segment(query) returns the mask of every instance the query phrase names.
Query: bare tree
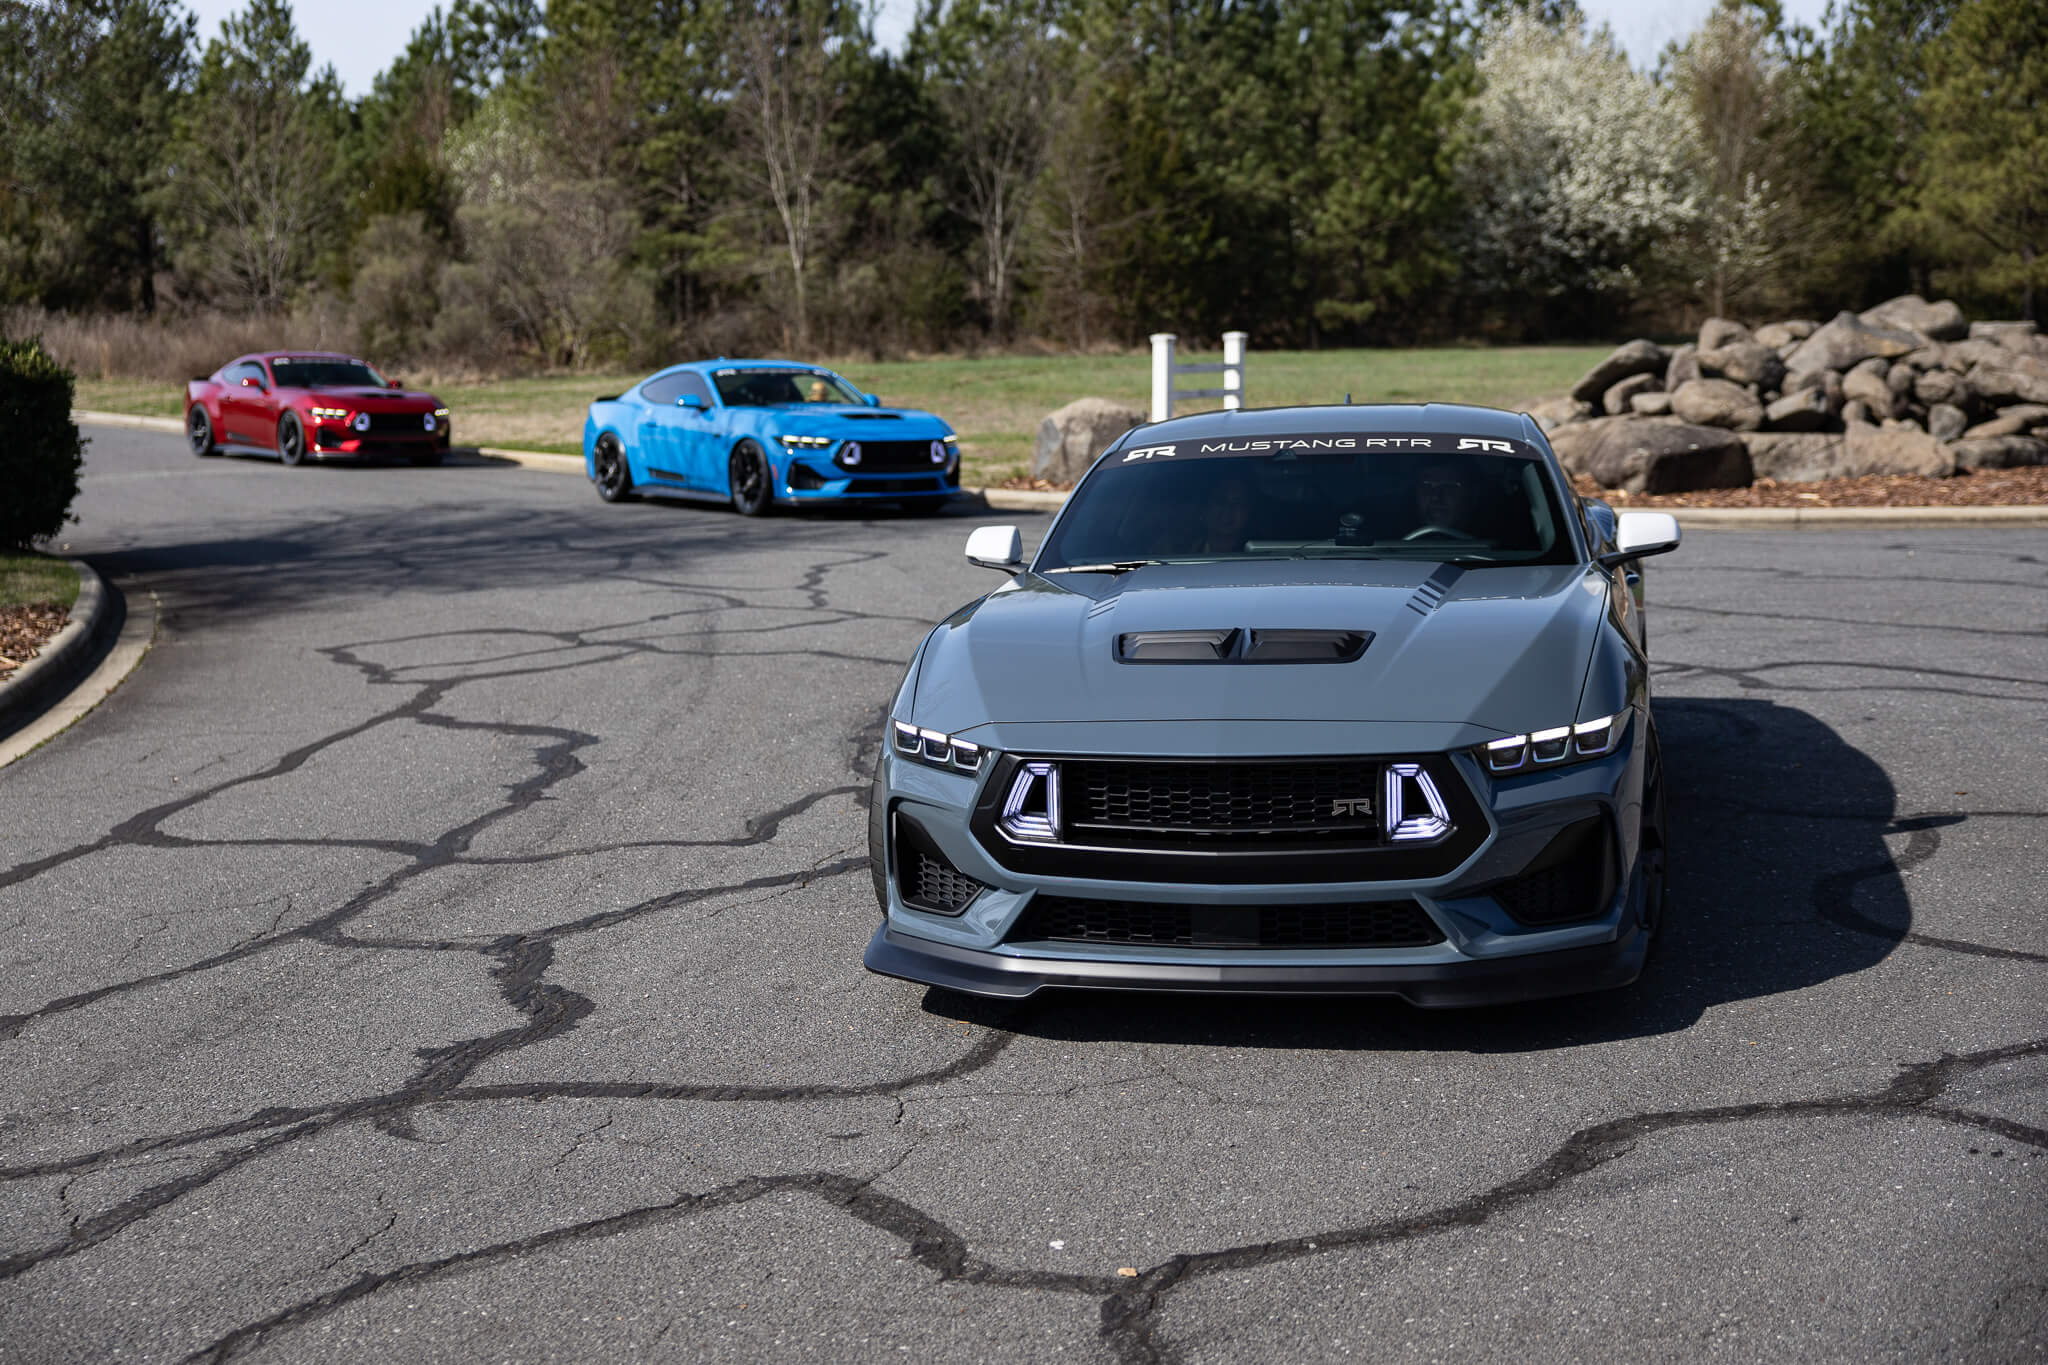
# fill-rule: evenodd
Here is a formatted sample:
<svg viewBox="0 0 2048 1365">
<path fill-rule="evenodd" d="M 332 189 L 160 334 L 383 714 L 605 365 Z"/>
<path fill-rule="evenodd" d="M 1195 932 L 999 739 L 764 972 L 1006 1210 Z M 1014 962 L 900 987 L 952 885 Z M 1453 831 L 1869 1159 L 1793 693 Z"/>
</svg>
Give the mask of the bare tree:
<svg viewBox="0 0 2048 1365">
<path fill-rule="evenodd" d="M 740 178 L 764 195 L 776 215 L 792 281 L 795 342 L 799 350 L 809 345 L 808 273 L 820 231 L 833 122 L 846 100 L 836 57 L 845 38 L 845 10 L 830 0 L 763 0 L 734 19 L 734 50 L 738 77 L 732 108 L 734 167 Z"/>
</svg>

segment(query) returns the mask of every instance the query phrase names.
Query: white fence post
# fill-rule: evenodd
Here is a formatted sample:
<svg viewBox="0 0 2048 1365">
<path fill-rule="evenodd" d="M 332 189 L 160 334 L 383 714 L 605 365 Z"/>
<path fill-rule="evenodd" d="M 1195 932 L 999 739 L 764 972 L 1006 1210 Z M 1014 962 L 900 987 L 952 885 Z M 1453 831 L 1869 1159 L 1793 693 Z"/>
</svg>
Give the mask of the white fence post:
<svg viewBox="0 0 2048 1365">
<path fill-rule="evenodd" d="M 1239 410 L 1243 407 L 1244 385 L 1244 367 L 1247 333 L 1240 331 L 1223 333 L 1224 381 L 1223 407 L 1227 410 Z"/>
<path fill-rule="evenodd" d="M 1175 353 L 1176 335 L 1169 333 L 1151 334 L 1152 363 L 1151 421 L 1158 422 L 1170 419 L 1173 414 Z"/>
</svg>

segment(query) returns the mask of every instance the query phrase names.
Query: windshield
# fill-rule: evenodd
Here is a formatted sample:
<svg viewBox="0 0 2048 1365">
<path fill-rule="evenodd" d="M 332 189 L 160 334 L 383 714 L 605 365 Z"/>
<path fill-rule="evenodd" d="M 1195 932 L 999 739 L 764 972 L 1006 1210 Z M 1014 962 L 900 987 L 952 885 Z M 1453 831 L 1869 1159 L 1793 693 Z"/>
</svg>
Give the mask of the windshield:
<svg viewBox="0 0 2048 1365">
<path fill-rule="evenodd" d="M 387 386 L 384 377 L 363 362 L 336 358 L 297 357 L 286 359 L 276 359 L 270 362 L 278 387 L 314 389 L 324 388 L 367 387 L 381 388 Z"/>
<path fill-rule="evenodd" d="M 787 404 L 816 403 L 860 405 L 864 401 L 861 395 L 835 376 L 821 371 L 801 369 L 725 369 L 715 372 L 714 379 L 721 401 L 728 406 L 770 406 Z"/>
<path fill-rule="evenodd" d="M 1181 441 L 1118 451 L 1083 480 L 1035 564 L 1040 573 L 1120 568 L 1137 564 L 1287 558 L 1408 559 L 1469 564 L 1571 564 L 1577 557 L 1563 526 L 1558 499 L 1536 450 L 1517 442 L 1487 439 L 1481 449 L 1479 437 L 1291 435 Z"/>
</svg>

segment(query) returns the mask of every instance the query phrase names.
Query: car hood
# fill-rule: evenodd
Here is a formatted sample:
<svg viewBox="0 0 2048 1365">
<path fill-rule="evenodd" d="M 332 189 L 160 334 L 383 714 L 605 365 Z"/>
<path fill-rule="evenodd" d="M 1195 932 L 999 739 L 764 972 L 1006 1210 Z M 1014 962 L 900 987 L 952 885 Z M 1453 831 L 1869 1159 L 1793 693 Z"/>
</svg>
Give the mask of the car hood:
<svg viewBox="0 0 2048 1365">
<path fill-rule="evenodd" d="M 911 409 L 873 408 L 863 405 L 838 405 L 819 404 L 775 409 L 774 424 L 784 434 L 828 436 L 837 439 L 878 440 L 932 439 L 951 433 L 947 424 L 929 412 Z"/>
<path fill-rule="evenodd" d="M 1172 721 L 1288 721 L 1476 724 L 1506 734 L 1573 722 L 1595 639 L 1606 609 L 1606 580 L 1584 566 L 1492 567 L 1464 570 L 1428 562 L 1263 562 L 1152 566 L 1121 574 L 1023 575 L 935 628 L 918 665 L 914 706 L 918 725 L 955 733 L 983 724 Z M 1224 628 L 1371 631 L 1364 653 L 1350 663 L 1128 663 L 1117 659 L 1117 637 L 1133 632 Z"/>
<path fill-rule="evenodd" d="M 334 387 L 301 390 L 311 399 L 336 400 L 368 410 L 380 410 L 403 409 L 439 405 L 434 395 L 426 392 L 379 388 Z"/>
</svg>

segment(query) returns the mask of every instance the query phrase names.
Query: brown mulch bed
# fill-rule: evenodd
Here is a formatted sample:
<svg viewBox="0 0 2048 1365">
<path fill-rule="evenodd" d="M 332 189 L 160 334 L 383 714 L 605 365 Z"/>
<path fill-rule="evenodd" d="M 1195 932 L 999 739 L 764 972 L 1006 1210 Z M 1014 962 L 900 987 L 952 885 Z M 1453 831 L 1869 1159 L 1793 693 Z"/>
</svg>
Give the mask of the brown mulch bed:
<svg viewBox="0 0 2048 1365">
<path fill-rule="evenodd" d="M 1963 471 L 1948 479 L 1917 476 L 1874 476 L 1791 483 L 1760 480 L 1746 488 L 1707 490 L 1676 494 L 1630 496 L 1620 489 L 1603 489 L 1583 475 L 1574 479 L 1580 494 L 1601 498 L 1617 507 L 1695 507 L 1699 508 L 1932 507 L 2048 505 L 2048 465 L 2018 469 Z"/>
<path fill-rule="evenodd" d="M 1873 476 L 1784 484 L 1765 479 L 1745 488 L 1658 495 L 1630 495 L 1618 489 L 1602 489 L 1585 475 L 1575 478 L 1576 489 L 1583 495 L 1602 498 L 1614 506 L 1729 508 L 1770 507 L 1931 507 L 2048 505 L 2048 465 L 2021 469 L 1964 471 L 1949 479 L 1914 476 Z M 995 486 L 1004 489 L 1063 492 L 1072 486 L 1019 476 Z"/>
<path fill-rule="evenodd" d="M 68 610 L 48 603 L 0 607 L 0 681 L 8 678 L 20 667 L 36 656 L 42 646 L 58 633 L 68 620 Z"/>
</svg>

